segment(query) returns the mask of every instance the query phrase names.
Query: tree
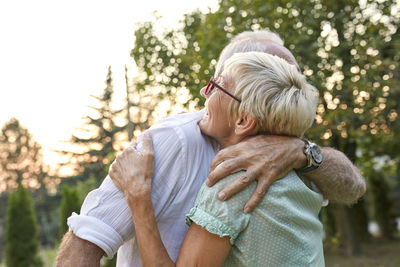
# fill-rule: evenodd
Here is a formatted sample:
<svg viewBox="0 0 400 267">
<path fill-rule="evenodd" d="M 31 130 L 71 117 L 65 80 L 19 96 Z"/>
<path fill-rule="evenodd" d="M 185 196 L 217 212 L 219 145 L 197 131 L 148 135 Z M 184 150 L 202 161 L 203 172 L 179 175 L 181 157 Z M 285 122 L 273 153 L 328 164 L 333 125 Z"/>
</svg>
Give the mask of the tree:
<svg viewBox="0 0 400 267">
<path fill-rule="evenodd" d="M 157 83 L 169 89 L 167 95 L 169 97 L 181 89 L 189 89 L 196 103 L 202 104 L 204 100 L 199 97 L 199 89 L 205 84 L 213 73 L 219 53 L 233 35 L 246 30 L 266 29 L 278 32 L 283 38 L 287 47 L 292 51 L 308 79 L 320 90 L 321 100 L 317 110 L 316 125 L 308 134 L 309 139 L 320 140 L 321 144 L 334 147 L 342 151 L 356 163 L 362 160 L 363 153 L 369 153 L 379 147 L 374 156 L 387 155 L 392 158 L 398 157 L 399 141 L 399 126 L 398 120 L 400 87 L 399 78 L 400 45 L 399 12 L 396 0 L 380 1 L 367 0 L 363 1 L 340 0 L 336 1 L 304 0 L 289 1 L 255 0 L 220 0 L 218 10 L 204 14 L 198 11 L 185 15 L 182 21 L 182 28 L 168 31 L 160 35 L 155 34 L 154 22 L 143 23 L 135 32 L 136 41 L 131 53 L 137 64 L 142 77 L 135 85 L 139 88 L 154 87 Z M 367 216 L 364 200 L 351 209 L 340 205 L 336 206 L 336 227 L 347 254 L 357 253 L 359 240 L 367 237 Z M 355 229 L 354 222 L 360 223 Z"/>
<path fill-rule="evenodd" d="M 80 213 L 79 212 L 81 205 L 81 203 L 78 192 L 77 188 L 70 188 L 66 185 L 64 185 L 62 191 L 62 197 L 60 207 L 60 222 L 59 235 L 61 239 L 63 236 L 68 230 L 67 220 L 70 215 L 74 212 Z"/>
<path fill-rule="evenodd" d="M 111 164 L 115 157 L 115 143 L 117 135 L 124 129 L 124 126 L 119 126 L 114 122 L 121 111 L 112 109 L 113 92 L 114 93 L 111 67 L 109 66 L 105 83 L 106 85 L 101 96 L 91 96 L 96 99 L 98 103 L 98 107 L 90 107 L 94 112 L 93 116 L 89 115 L 85 117 L 86 122 L 82 128 L 82 131 L 87 133 L 86 136 L 82 136 L 72 135 L 70 142 L 76 149 L 73 151 L 66 151 L 60 152 L 70 156 L 71 160 L 67 165 L 74 166 L 78 178 L 82 180 L 94 177 L 98 183 L 107 175 L 107 165 Z"/>
<path fill-rule="evenodd" d="M 36 216 L 33 207 L 33 201 L 28 191 L 19 183 L 18 189 L 9 196 L 8 208 L 6 226 L 6 264 L 11 267 L 26 266 L 41 266 L 42 264 L 38 255 L 39 247 L 39 243 L 37 239 L 38 232 L 38 228 L 36 220 Z"/>
<path fill-rule="evenodd" d="M 54 246 L 58 240 L 59 222 L 59 212 L 60 200 L 61 196 L 58 194 L 52 194 L 44 189 L 40 188 L 30 193 L 33 199 L 35 204 L 34 208 L 37 216 L 37 221 L 39 225 L 39 233 L 38 238 L 41 246 L 46 247 Z"/>
<path fill-rule="evenodd" d="M 154 111 L 158 101 L 154 96 L 157 95 L 158 90 L 151 90 L 139 89 L 133 86 L 128 74 L 128 70 L 125 66 L 126 96 L 126 108 L 117 110 L 113 108 L 113 96 L 114 92 L 111 66 L 109 66 L 105 83 L 106 85 L 101 96 L 91 96 L 96 99 L 98 104 L 94 107 L 89 107 L 94 111 L 94 115 L 89 115 L 85 117 L 85 123 L 81 129 L 83 133 L 72 136 L 69 142 L 75 147 L 72 151 L 61 151 L 59 152 L 70 156 L 70 161 L 61 165 L 73 166 L 75 173 L 74 177 L 81 181 L 92 179 L 97 181 L 96 187 L 108 173 L 109 166 L 115 158 L 115 152 L 122 150 L 121 141 L 131 141 L 135 131 L 142 131 L 148 128 L 154 121 Z M 124 120 L 122 112 L 126 112 L 126 124 L 116 122 L 120 121 Z M 129 134 L 125 137 L 123 132 L 126 128 Z"/>
<path fill-rule="evenodd" d="M 159 89 L 142 88 L 136 86 L 135 81 L 139 78 L 131 79 L 129 78 L 127 66 L 125 64 L 125 73 L 126 95 L 126 117 L 127 121 L 126 125 L 127 133 L 129 142 L 133 140 L 134 135 L 135 131 L 141 132 L 146 129 L 153 124 L 155 119 L 153 115 L 160 115 L 155 112 L 156 107 L 159 103 L 159 98 L 158 100 Z"/>
<path fill-rule="evenodd" d="M 363 170 L 368 179 L 368 185 L 367 189 L 370 191 L 371 195 L 370 201 L 371 205 L 371 211 L 373 218 L 378 224 L 380 228 L 382 236 L 388 239 L 394 238 L 397 231 L 396 224 L 396 217 L 393 213 L 393 203 L 390 197 L 390 188 L 394 183 L 396 175 L 396 163 L 393 161 L 388 161 L 382 158 L 378 159 L 379 160 L 371 159 L 364 163 Z"/>
<path fill-rule="evenodd" d="M 48 194 L 47 188 L 55 185 L 56 177 L 49 176 L 47 171 L 48 167 L 44 163 L 40 144 L 36 142 L 30 132 L 24 127 L 20 123 L 17 119 L 13 118 L 6 122 L 0 131 L 0 193 L 3 192 L 3 196 L 6 196 L 3 191 L 11 191 L 16 188 L 20 182 L 26 188 L 33 189 L 32 194 L 36 205 L 35 209 L 38 216 L 40 227 L 39 239 L 43 245 L 50 245 L 54 243 L 54 232 L 57 228 L 54 222 L 58 223 L 51 216 L 58 202 L 53 202 L 54 198 Z M 5 211 L 0 210 L 0 215 L 5 215 Z"/>
<path fill-rule="evenodd" d="M 115 254 L 112 259 L 108 259 L 104 261 L 104 263 L 100 266 L 105 267 L 115 267 L 116 265 L 117 254 Z"/>
<path fill-rule="evenodd" d="M 13 118 L 6 122 L 1 130 L 0 137 L 0 192 L 7 190 L 15 189 L 18 185 L 20 183 L 28 188 L 38 188 L 42 185 L 46 178 L 40 144 L 35 141 L 29 131 L 21 125 L 17 119 Z"/>
</svg>

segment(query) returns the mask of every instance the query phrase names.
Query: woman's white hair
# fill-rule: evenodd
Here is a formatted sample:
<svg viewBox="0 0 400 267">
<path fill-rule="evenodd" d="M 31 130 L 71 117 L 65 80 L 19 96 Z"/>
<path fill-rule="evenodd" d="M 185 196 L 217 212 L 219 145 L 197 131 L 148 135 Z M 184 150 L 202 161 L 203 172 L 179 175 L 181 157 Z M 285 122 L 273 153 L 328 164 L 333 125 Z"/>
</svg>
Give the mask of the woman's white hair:
<svg viewBox="0 0 400 267">
<path fill-rule="evenodd" d="M 263 30 L 259 31 L 245 31 L 235 36 L 230 42 L 222 51 L 219 58 L 216 68 L 216 76 L 220 75 L 224 68 L 224 64 L 226 60 L 236 53 L 255 51 L 256 52 L 265 52 L 266 48 L 265 45 L 265 41 L 269 41 L 274 42 L 282 46 L 285 44 L 278 34 L 269 31 Z"/>
<path fill-rule="evenodd" d="M 257 123 L 259 128 L 259 133 L 302 137 L 305 131 L 312 125 L 316 113 L 316 109 L 318 101 L 318 92 L 315 87 L 308 83 L 305 77 L 291 64 L 279 57 L 261 52 L 248 52 L 244 53 L 238 53 L 229 58 L 225 64 L 225 69 L 222 76 L 233 82 L 231 84 L 235 89 L 234 95 L 242 99 L 241 103 L 233 100 L 230 106 L 231 114 L 235 115 L 240 114 L 253 116 L 257 119 Z"/>
</svg>

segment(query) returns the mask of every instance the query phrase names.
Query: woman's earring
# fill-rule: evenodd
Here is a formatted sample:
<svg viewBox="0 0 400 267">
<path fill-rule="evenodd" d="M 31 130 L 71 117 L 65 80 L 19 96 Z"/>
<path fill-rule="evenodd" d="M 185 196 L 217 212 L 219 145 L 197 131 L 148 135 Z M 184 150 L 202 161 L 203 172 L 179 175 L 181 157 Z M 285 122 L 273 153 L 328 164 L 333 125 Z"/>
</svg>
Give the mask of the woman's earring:
<svg viewBox="0 0 400 267">
<path fill-rule="evenodd" d="M 235 128 L 234 133 L 237 134 L 237 130 Z"/>
</svg>

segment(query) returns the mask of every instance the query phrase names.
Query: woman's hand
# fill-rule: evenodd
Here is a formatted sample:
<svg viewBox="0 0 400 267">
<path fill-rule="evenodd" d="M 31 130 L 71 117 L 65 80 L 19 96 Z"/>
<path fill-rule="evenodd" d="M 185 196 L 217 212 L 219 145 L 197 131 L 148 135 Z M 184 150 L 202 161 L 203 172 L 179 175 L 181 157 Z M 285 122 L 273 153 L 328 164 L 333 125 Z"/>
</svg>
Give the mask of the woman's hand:
<svg viewBox="0 0 400 267">
<path fill-rule="evenodd" d="M 109 175 L 117 187 L 129 198 L 139 200 L 144 197 L 151 195 L 151 185 L 154 174 L 154 154 L 151 137 L 149 133 L 145 133 L 143 136 L 143 153 L 138 152 L 136 149 L 136 142 L 134 142 L 121 153 L 112 164 L 110 168 Z"/>
</svg>

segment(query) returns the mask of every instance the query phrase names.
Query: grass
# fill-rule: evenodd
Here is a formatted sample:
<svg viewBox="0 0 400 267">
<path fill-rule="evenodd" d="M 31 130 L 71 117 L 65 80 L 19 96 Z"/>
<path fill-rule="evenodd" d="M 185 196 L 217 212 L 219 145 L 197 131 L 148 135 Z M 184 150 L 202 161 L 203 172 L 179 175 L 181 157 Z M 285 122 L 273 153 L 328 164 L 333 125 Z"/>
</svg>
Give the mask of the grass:
<svg viewBox="0 0 400 267">
<path fill-rule="evenodd" d="M 393 240 L 372 239 L 368 244 L 361 244 L 362 252 L 359 256 L 347 257 L 337 253 L 329 252 L 325 252 L 325 259 L 326 267 L 400 267 L 400 238 Z M 40 252 L 44 265 L 44 267 L 50 267 L 55 266 L 55 261 L 56 249 L 45 249 Z M 5 267 L 4 261 L 0 263 L 0 267 Z"/>
<path fill-rule="evenodd" d="M 54 249 L 44 249 L 40 251 L 40 255 L 42 259 L 43 263 L 43 267 L 51 267 L 55 266 L 56 250 Z"/>
<path fill-rule="evenodd" d="M 54 267 L 55 265 L 56 250 L 54 249 L 48 248 L 50 249 L 42 249 L 39 253 L 43 263 L 43 267 Z M 5 261 L 4 257 L 2 262 L 0 262 L 0 267 L 6 267 Z"/>
<path fill-rule="evenodd" d="M 360 245 L 362 252 L 360 255 L 349 257 L 332 253 L 326 253 L 325 258 L 326 266 L 329 267 L 400 267 L 400 239 L 390 240 L 373 239 L 369 243 Z"/>
</svg>

